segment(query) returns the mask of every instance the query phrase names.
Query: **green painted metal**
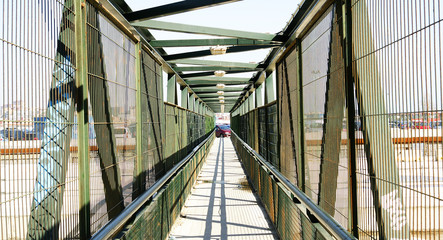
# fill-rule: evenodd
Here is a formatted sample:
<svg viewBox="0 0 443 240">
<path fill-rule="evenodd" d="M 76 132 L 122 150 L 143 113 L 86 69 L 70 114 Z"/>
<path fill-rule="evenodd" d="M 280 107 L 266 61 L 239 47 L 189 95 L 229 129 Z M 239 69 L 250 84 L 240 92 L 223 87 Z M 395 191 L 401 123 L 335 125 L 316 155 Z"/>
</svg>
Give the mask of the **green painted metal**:
<svg viewBox="0 0 443 240">
<path fill-rule="evenodd" d="M 200 81 L 204 80 L 203 81 L 213 82 L 217 83 L 221 81 L 225 81 L 230 82 L 228 81 L 237 82 L 244 82 L 248 83 L 250 79 L 251 78 L 233 77 L 223 77 L 208 76 L 204 77 L 196 77 L 184 78 L 185 81 L 190 82 L 198 80 Z"/>
<path fill-rule="evenodd" d="M 299 150 L 297 155 L 298 161 L 298 166 L 301 166 L 297 169 L 298 173 L 298 186 L 302 191 L 306 193 L 306 184 L 309 184 L 309 180 L 306 176 L 310 176 L 306 172 L 307 166 L 306 168 L 305 149 L 305 132 L 302 130 L 300 130 L 298 136 L 300 139 L 298 143 Z M 303 91 L 301 86 L 303 86 L 303 73 L 302 49 L 301 40 L 298 40 L 296 46 L 296 50 L 298 54 L 297 58 L 298 68 L 297 72 L 298 76 L 298 93 L 296 97 L 298 97 L 297 101 L 300 103 L 303 103 Z M 304 113 L 303 104 L 299 104 L 298 109 L 299 123 L 295 126 L 299 128 L 298 129 L 304 129 L 304 119 L 303 117 Z"/>
<path fill-rule="evenodd" d="M 264 105 L 264 101 L 262 100 L 264 100 L 263 96 L 264 92 L 263 90 L 264 84 L 261 84 L 257 89 L 255 92 L 256 93 L 255 97 L 256 95 L 256 106 L 259 107 Z"/>
<path fill-rule="evenodd" d="M 199 57 L 210 56 L 212 55 L 210 49 L 206 49 L 208 50 L 202 50 L 189 52 L 166 55 L 166 53 L 163 53 L 163 60 L 168 61 L 176 59 L 195 58 Z M 250 51 L 261 49 L 270 48 L 278 48 L 278 45 L 256 45 L 252 46 L 237 46 L 227 47 L 226 53 L 236 53 Z"/>
<path fill-rule="evenodd" d="M 217 101 L 220 99 L 217 97 L 202 97 L 201 99 L 206 102 L 207 101 L 215 100 Z M 227 101 L 232 100 L 236 100 L 239 98 L 237 97 L 225 97 L 224 100 Z"/>
<path fill-rule="evenodd" d="M 201 93 L 203 94 L 199 94 L 197 95 L 201 98 L 210 97 L 216 97 L 221 96 L 215 93 Z M 238 96 L 242 93 L 244 92 L 225 92 L 222 96 L 227 97 Z"/>
<path fill-rule="evenodd" d="M 240 0 L 213 0 L 209 1 L 191 0 L 184 1 L 180 1 L 167 4 L 150 8 L 124 14 L 125 18 L 129 21 L 138 21 L 156 18 L 168 16 L 187 12 L 206 8 L 234 2 L 238 1 Z"/>
<path fill-rule="evenodd" d="M 249 67 L 233 67 L 213 66 L 191 66 L 189 67 L 176 67 L 172 68 L 177 72 L 192 71 L 215 71 L 219 70 L 226 71 L 240 71 L 257 70 L 257 71 L 261 68 Z"/>
<path fill-rule="evenodd" d="M 268 76 L 265 81 L 265 104 L 267 104 L 277 99 L 274 93 L 274 90 L 276 87 L 274 83 L 273 75 L 272 74 Z"/>
<path fill-rule="evenodd" d="M 76 79 L 76 85 L 77 89 L 81 89 L 79 96 L 77 115 L 78 115 L 78 129 L 79 141 L 78 145 L 79 163 L 78 167 L 79 175 L 79 206 L 80 210 L 79 217 L 80 239 L 89 239 L 91 235 L 90 224 L 90 189 L 89 154 L 89 119 L 88 115 L 89 110 L 88 103 L 89 103 L 88 96 L 88 71 L 86 37 L 86 13 L 85 0 L 75 0 L 75 4 L 76 48 L 76 64 L 77 68 Z"/>
<path fill-rule="evenodd" d="M 281 45 L 281 42 L 275 41 L 269 41 L 249 39 L 239 38 L 226 38 L 222 39 L 191 39 L 169 40 L 153 40 L 148 43 L 152 46 L 156 48 L 169 47 L 185 47 L 206 46 L 228 45 L 231 46 L 240 46 L 263 45 Z"/>
<path fill-rule="evenodd" d="M 185 82 L 189 85 L 193 86 L 194 85 L 204 85 L 217 84 L 219 83 L 227 85 L 229 84 L 231 85 L 248 84 L 250 79 L 244 80 L 237 80 L 228 78 L 224 80 L 220 79 L 221 80 L 208 78 L 209 79 L 195 80 L 185 80 Z"/>
<path fill-rule="evenodd" d="M 145 176 L 144 177 L 143 159 L 142 154 L 143 156 L 142 141 L 142 128 L 143 124 L 142 113 L 142 105 L 141 72 L 142 61 L 141 56 L 141 44 L 140 42 L 135 45 L 135 70 L 136 92 L 137 90 L 136 97 L 136 157 L 137 155 L 136 162 L 136 169 L 134 173 L 134 183 L 133 200 L 141 194 L 143 189 Z"/>
<path fill-rule="evenodd" d="M 276 35 L 272 34 L 260 33 L 251 32 L 234 30 L 229 29 L 217 28 L 194 25 L 183 24 L 167 22 L 151 20 L 139 21 L 141 22 L 132 23 L 133 26 L 138 27 L 152 29 L 178 32 L 189 33 L 202 34 L 207 35 L 220 36 L 251 39 L 264 40 L 270 40 L 274 39 Z"/>
<path fill-rule="evenodd" d="M 189 97 L 189 102 L 188 100 L 189 104 L 189 110 L 194 111 L 195 109 L 195 94 L 191 94 Z"/>
<path fill-rule="evenodd" d="M 168 61 L 168 63 L 179 64 L 199 65 L 210 66 L 214 66 L 231 68 L 235 69 L 236 68 L 244 69 L 243 68 L 255 69 L 260 66 L 258 65 L 260 64 L 252 63 L 233 62 L 223 61 L 205 60 L 193 59 L 177 59 L 179 60 L 174 60 Z M 229 69 L 228 69 L 226 70 L 231 70 Z"/>
<path fill-rule="evenodd" d="M 248 97 L 249 101 L 249 107 L 250 111 L 256 108 L 255 95 L 255 91 Z"/>
<path fill-rule="evenodd" d="M 188 89 L 186 86 L 181 92 L 181 99 L 182 107 L 187 109 L 189 108 L 189 104 L 188 102 L 189 100 L 189 96 Z"/>
<path fill-rule="evenodd" d="M 355 145 L 355 115 L 356 111 L 354 102 L 355 96 L 354 88 L 355 82 L 352 73 L 353 64 L 352 60 L 353 54 L 352 47 L 352 0 L 345 0 L 342 21 L 344 31 L 343 35 L 344 42 L 345 44 L 343 54 L 345 58 L 345 63 L 346 99 L 347 106 L 348 128 L 348 135 L 349 145 L 348 162 L 349 168 L 348 172 L 349 178 L 349 209 L 348 220 L 351 231 L 354 237 L 358 238 L 359 234 L 358 224 L 357 191 L 357 161 Z"/>
<path fill-rule="evenodd" d="M 94 124 L 94 130 L 96 134 L 96 141 L 98 149 L 98 155 L 102 181 L 104 188 L 107 216 L 113 218 L 119 215 L 124 208 L 124 201 L 121 172 L 119 165 L 119 153 L 117 150 L 117 140 L 113 123 L 112 109 L 111 104 L 112 83 L 108 81 L 102 81 L 110 75 L 105 67 L 104 56 L 104 52 L 108 50 L 103 48 L 103 41 L 104 36 L 94 28 L 100 28 L 100 14 L 92 5 L 87 5 L 87 25 L 94 26 L 86 28 L 88 39 L 88 61 L 88 83 L 92 116 L 95 123 L 103 123 L 101 124 Z"/>
<path fill-rule="evenodd" d="M 171 103 L 175 104 L 177 103 L 176 94 L 177 96 L 176 91 L 177 83 L 176 79 L 176 75 L 175 74 L 171 76 L 170 76 L 167 83 L 167 101 Z"/>
<path fill-rule="evenodd" d="M 207 93 L 216 92 L 221 90 L 225 92 L 236 92 L 241 91 L 245 88 L 243 86 L 241 87 L 233 87 L 225 86 L 225 88 L 221 89 L 214 86 L 215 87 L 194 87 L 193 90 L 196 93 Z"/>
</svg>

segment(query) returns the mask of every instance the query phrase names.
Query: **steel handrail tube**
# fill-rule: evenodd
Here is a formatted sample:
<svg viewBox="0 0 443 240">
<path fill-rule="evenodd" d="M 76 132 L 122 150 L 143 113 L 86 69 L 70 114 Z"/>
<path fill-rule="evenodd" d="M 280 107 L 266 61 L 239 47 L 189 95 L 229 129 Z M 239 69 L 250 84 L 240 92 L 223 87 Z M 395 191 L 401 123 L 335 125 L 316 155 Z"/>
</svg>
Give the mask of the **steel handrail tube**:
<svg viewBox="0 0 443 240">
<path fill-rule="evenodd" d="M 192 150 L 188 155 L 170 170 L 151 187 L 145 192 L 138 197 L 133 201 L 116 217 L 110 221 L 104 226 L 95 233 L 91 238 L 93 240 L 109 239 L 116 235 L 135 213 L 142 208 L 145 203 L 167 183 L 185 164 L 189 162 L 199 149 L 209 141 L 215 132 L 214 129 L 209 136 Z"/>
<path fill-rule="evenodd" d="M 232 133 L 248 152 L 249 152 L 265 167 L 273 174 L 275 178 L 293 194 L 300 202 L 303 205 L 309 210 L 311 214 L 315 216 L 321 225 L 331 234 L 338 239 L 357 239 L 353 236 L 346 230 L 333 218 L 325 212 L 316 204 L 304 193 L 300 190 L 294 185 L 272 165 L 241 139 L 238 136 L 235 132 L 231 130 Z"/>
</svg>

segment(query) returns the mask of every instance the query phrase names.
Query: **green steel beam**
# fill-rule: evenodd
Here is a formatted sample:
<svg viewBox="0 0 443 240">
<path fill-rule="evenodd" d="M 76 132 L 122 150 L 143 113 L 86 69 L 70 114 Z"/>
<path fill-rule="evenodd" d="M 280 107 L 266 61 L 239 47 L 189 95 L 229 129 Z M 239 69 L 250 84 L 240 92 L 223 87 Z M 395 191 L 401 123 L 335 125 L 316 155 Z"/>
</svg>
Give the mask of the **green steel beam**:
<svg viewBox="0 0 443 240">
<path fill-rule="evenodd" d="M 228 84 L 232 84 L 236 85 L 243 84 L 248 84 L 250 80 L 249 78 L 243 78 L 223 77 L 204 77 L 202 78 L 191 78 L 185 79 L 185 82 L 190 85 L 202 85 L 207 84 L 205 85 L 213 84 L 217 84 L 219 83 L 227 85 Z"/>
<path fill-rule="evenodd" d="M 224 38 L 222 39 L 191 39 L 169 40 L 153 40 L 148 43 L 152 46 L 156 48 L 171 47 L 184 47 L 207 46 L 228 45 L 231 46 L 245 46 L 268 45 L 277 45 L 278 47 L 282 43 L 278 41 L 259 40 L 240 38 Z"/>
<path fill-rule="evenodd" d="M 177 72 L 192 71 L 219 71 L 217 70 L 226 71 L 242 71 L 246 70 L 247 71 L 252 70 L 257 71 L 262 70 L 261 68 L 241 67 L 232 67 L 214 66 L 192 66 L 188 67 L 176 67 L 172 68 Z"/>
<path fill-rule="evenodd" d="M 206 101 L 204 102 L 208 104 L 206 105 L 213 107 L 211 106 L 215 106 L 221 104 L 219 101 Z M 225 103 L 223 104 L 228 105 L 234 105 L 236 101 L 225 101 Z"/>
<path fill-rule="evenodd" d="M 189 98 L 189 110 L 194 111 L 195 109 L 195 94 L 191 94 Z"/>
<path fill-rule="evenodd" d="M 343 51 L 345 60 L 345 66 L 346 96 L 346 100 L 348 123 L 348 134 L 349 146 L 351 146 L 348 151 L 348 155 L 349 197 L 349 205 L 348 222 L 352 233 L 354 237 L 359 238 L 358 217 L 358 207 L 357 184 L 357 155 L 355 146 L 355 115 L 356 111 L 355 107 L 355 94 L 354 87 L 355 83 L 352 72 L 353 62 L 352 24 L 352 0 L 345 0 L 344 16 L 342 23 L 344 31 L 343 42 L 345 51 Z"/>
<path fill-rule="evenodd" d="M 144 20 L 136 23 L 132 23 L 133 26 L 138 27 L 158 30 L 162 30 L 178 32 L 186 33 L 201 34 L 208 35 L 229 37 L 240 38 L 252 39 L 263 40 L 272 40 L 277 36 L 273 34 L 259 33 L 227 29 L 201 26 L 176 23 L 167 22 L 151 20 Z"/>
<path fill-rule="evenodd" d="M 164 60 L 168 61 L 176 59 L 194 58 L 208 56 L 212 55 L 209 49 L 205 50 L 202 50 L 190 52 L 181 53 L 169 55 L 165 55 L 163 52 L 162 55 Z M 250 51 L 268 48 L 276 48 L 279 46 L 275 45 L 255 45 L 253 46 L 236 46 L 228 47 L 226 51 L 227 55 L 229 53 L 236 53 L 241 52 Z"/>
<path fill-rule="evenodd" d="M 197 88 L 193 88 L 193 91 L 197 93 L 209 93 L 216 92 L 221 90 L 225 92 L 236 92 L 241 91 L 245 88 L 243 87 L 227 88 L 227 87 L 220 89 L 216 87 L 201 87 Z"/>
<path fill-rule="evenodd" d="M 201 99 L 206 102 L 206 101 L 217 100 L 217 101 L 219 100 L 217 96 L 217 98 L 215 97 L 202 97 Z M 239 98 L 237 97 L 226 97 L 224 98 L 225 102 L 228 101 L 232 100 L 236 100 Z"/>
<path fill-rule="evenodd" d="M 261 84 L 257 89 L 255 92 L 256 92 L 256 103 L 257 107 L 263 106 L 264 104 L 264 100 L 263 102 L 264 98 L 263 96 L 264 88 L 263 90 L 264 84 Z"/>
<path fill-rule="evenodd" d="M 183 79 L 186 81 L 201 80 L 217 82 L 220 81 L 240 81 L 247 82 L 251 79 L 250 78 L 234 77 L 191 77 Z"/>
<path fill-rule="evenodd" d="M 208 1 L 194 0 L 188 0 L 184 1 L 180 1 L 151 8 L 141 10 L 124 14 L 124 17 L 129 21 L 139 21 L 156 18 L 163 17 L 186 12 L 202 9 L 219 5 L 238 1 L 240 0 L 212 0 Z"/>
<path fill-rule="evenodd" d="M 142 155 L 143 157 L 142 142 L 142 110 L 141 101 L 142 97 L 141 90 L 141 66 L 142 62 L 141 57 L 141 44 L 140 42 L 135 45 L 135 55 L 136 57 L 135 62 L 135 66 L 136 94 L 136 152 L 136 170 L 134 176 L 133 199 L 137 198 L 141 194 L 142 186 L 144 186 L 144 179 L 146 178 L 143 173 L 144 173 L 143 168 L 143 162 Z"/>
<path fill-rule="evenodd" d="M 203 77 L 214 76 L 214 71 L 207 71 L 205 72 L 201 71 L 203 72 L 197 72 L 184 74 L 180 74 L 180 76 L 182 79 L 194 77 Z M 251 72 L 257 72 L 257 70 L 249 69 L 247 70 L 239 70 L 225 71 L 227 75 L 228 74 L 233 74 Z"/>
<path fill-rule="evenodd" d="M 276 87 L 274 83 L 273 76 L 272 74 L 268 76 L 267 77 L 265 81 L 265 98 L 266 104 L 267 104 L 275 100 L 276 98 L 275 93 L 274 95 L 274 90 Z"/>
<path fill-rule="evenodd" d="M 76 85 L 77 89 L 81 89 L 79 93 L 78 110 L 78 134 L 79 138 L 78 147 L 78 156 L 79 162 L 78 166 L 79 176 L 79 225 L 80 239 L 89 239 L 91 235 L 90 225 L 90 185 L 89 178 L 90 174 L 89 167 L 89 142 L 88 99 L 88 72 L 86 36 L 86 13 L 85 0 L 75 0 L 75 25 L 76 29 L 75 33 L 76 49 L 76 65 L 77 69 L 76 78 Z"/>
<path fill-rule="evenodd" d="M 222 67 L 243 68 L 248 68 L 253 69 L 257 68 L 261 68 L 265 67 L 260 65 L 256 63 L 246 63 L 238 62 L 218 61 L 209 60 L 189 59 L 177 59 L 179 60 L 174 60 L 168 61 L 168 63 L 177 64 L 201 65 L 206 66 L 217 66 Z"/>
<path fill-rule="evenodd" d="M 176 83 L 176 76 L 175 74 L 171 76 L 170 76 L 167 82 L 167 101 L 171 103 L 175 104 L 177 103 L 176 96 L 176 88 L 177 84 Z"/>
<path fill-rule="evenodd" d="M 188 109 L 188 104 L 189 96 L 188 89 L 186 86 L 181 92 L 181 99 L 182 107 Z"/>
<path fill-rule="evenodd" d="M 222 95 L 222 96 L 226 97 L 239 96 L 244 92 L 227 92 Z M 216 93 L 204 93 L 202 94 L 198 94 L 198 95 L 200 98 L 205 97 L 216 97 L 220 96 Z"/>
<path fill-rule="evenodd" d="M 209 85 L 213 83 L 207 81 L 201 80 L 198 80 L 194 81 L 186 81 L 186 83 L 190 86 L 196 86 Z M 222 83 L 226 85 L 235 85 L 248 83 L 250 82 L 240 81 L 220 81 L 216 83 Z"/>
</svg>

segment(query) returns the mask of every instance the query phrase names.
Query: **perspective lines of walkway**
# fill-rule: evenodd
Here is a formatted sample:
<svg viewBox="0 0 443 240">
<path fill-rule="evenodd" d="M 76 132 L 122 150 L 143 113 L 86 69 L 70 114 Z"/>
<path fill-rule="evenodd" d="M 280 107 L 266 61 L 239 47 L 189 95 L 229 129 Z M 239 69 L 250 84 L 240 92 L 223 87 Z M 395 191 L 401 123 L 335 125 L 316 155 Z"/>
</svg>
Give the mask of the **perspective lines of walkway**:
<svg viewBox="0 0 443 240">
<path fill-rule="evenodd" d="M 180 216 L 175 223 L 171 231 L 170 239 L 210 239 L 214 240 L 237 239 L 276 239 L 278 238 L 272 226 L 268 220 L 264 208 L 258 204 L 256 196 L 252 192 L 231 141 L 229 138 L 217 138 L 214 142 L 209 154 L 191 194 L 187 200 Z"/>
</svg>

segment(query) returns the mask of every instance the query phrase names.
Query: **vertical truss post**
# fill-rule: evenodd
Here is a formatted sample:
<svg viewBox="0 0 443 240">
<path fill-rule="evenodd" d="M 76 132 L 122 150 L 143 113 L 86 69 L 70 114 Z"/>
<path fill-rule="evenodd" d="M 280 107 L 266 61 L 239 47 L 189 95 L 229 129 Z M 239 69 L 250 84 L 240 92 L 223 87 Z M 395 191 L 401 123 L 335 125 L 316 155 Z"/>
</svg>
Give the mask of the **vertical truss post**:
<svg viewBox="0 0 443 240">
<path fill-rule="evenodd" d="M 133 198 L 134 199 L 140 195 L 144 190 L 143 185 L 144 187 L 144 179 L 147 179 L 143 175 L 143 168 L 142 145 L 142 114 L 141 97 L 142 99 L 141 92 L 141 63 L 142 65 L 141 56 L 141 44 L 139 41 L 135 46 L 135 68 L 136 94 L 136 153 L 136 157 L 137 155 L 136 161 L 135 182 Z"/>
<path fill-rule="evenodd" d="M 75 23 L 76 29 L 75 33 L 76 51 L 76 65 L 77 69 L 76 78 L 76 85 L 78 97 L 77 107 L 78 119 L 78 133 L 79 175 L 79 189 L 80 227 L 80 239 L 89 239 L 91 231 L 90 230 L 90 190 L 89 179 L 90 175 L 89 168 L 89 129 L 88 96 L 88 78 L 87 69 L 88 65 L 87 60 L 86 31 L 86 4 L 85 0 L 75 0 Z"/>
<path fill-rule="evenodd" d="M 355 136 L 355 106 L 354 101 L 355 97 L 354 92 L 354 80 L 352 74 L 352 23 L 351 4 L 351 0 L 345 0 L 344 6 L 340 0 L 340 5 L 344 7 L 344 17 L 342 22 L 343 24 L 343 29 L 344 35 L 342 33 L 344 44 L 345 70 L 346 97 L 348 121 L 348 169 L 349 185 L 350 183 L 349 192 L 349 226 L 353 235 L 358 239 L 358 231 L 357 194 L 356 165 Z"/>
<path fill-rule="evenodd" d="M 298 54 L 297 58 L 298 62 L 298 88 L 299 94 L 297 94 L 299 104 L 298 109 L 299 107 L 299 121 L 298 126 L 300 130 L 300 144 L 299 146 L 300 150 L 297 156 L 298 160 L 298 173 L 297 171 L 299 187 L 302 191 L 306 193 L 306 170 L 305 161 L 304 126 L 304 121 L 303 98 L 303 75 L 302 71 L 303 67 L 302 62 L 302 52 L 301 39 L 296 39 L 296 46 Z"/>
</svg>

